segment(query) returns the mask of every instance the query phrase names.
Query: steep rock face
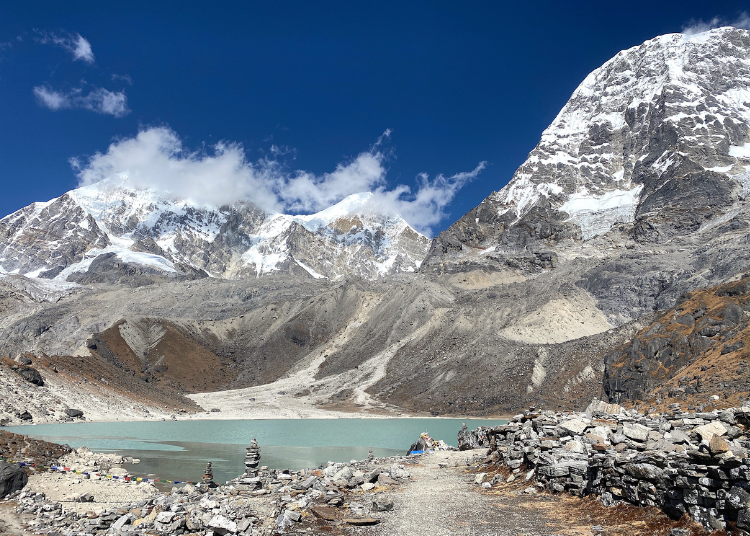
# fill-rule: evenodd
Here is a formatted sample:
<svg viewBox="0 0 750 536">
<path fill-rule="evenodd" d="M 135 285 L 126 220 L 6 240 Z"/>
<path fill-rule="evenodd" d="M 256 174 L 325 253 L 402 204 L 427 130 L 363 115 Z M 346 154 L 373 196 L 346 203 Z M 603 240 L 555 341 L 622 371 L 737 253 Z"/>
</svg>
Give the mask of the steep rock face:
<svg viewBox="0 0 750 536">
<path fill-rule="evenodd" d="M 35 203 L 0 220 L 0 264 L 10 266 L 9 271 L 48 278 L 55 277 L 64 267 L 80 260 L 89 249 L 96 248 L 103 249 L 110 245 L 110 239 L 97 224 L 93 217 L 80 207 L 71 196 L 67 194 L 49 203 Z"/>
<path fill-rule="evenodd" d="M 435 239 L 420 270 L 433 273 L 458 272 L 475 269 L 517 271 L 533 275 L 575 258 L 599 258 L 602 263 L 582 275 L 578 284 L 597 297 L 615 325 L 647 312 L 672 305 L 678 295 L 699 286 L 715 284 L 742 269 L 748 257 L 744 230 L 748 225 L 747 187 L 750 174 L 750 32 L 733 28 L 723 28 L 691 36 L 676 34 L 661 36 L 618 54 L 584 80 L 506 187 L 490 196 Z M 716 265 L 706 266 L 706 258 L 717 259 Z"/>
<path fill-rule="evenodd" d="M 750 389 L 750 379 L 746 362 L 750 354 L 750 320 L 746 312 L 750 309 L 750 275 L 738 281 L 712 288 L 699 290 L 681 297 L 676 307 L 661 313 L 655 321 L 642 329 L 628 342 L 615 348 L 606 355 L 603 382 L 604 392 L 612 402 L 648 401 L 653 404 L 666 405 L 672 401 L 706 402 L 706 393 L 722 393 L 727 396 L 745 395 Z"/>
<path fill-rule="evenodd" d="M 400 217 L 372 214 L 366 209 L 370 194 L 356 194 L 317 214 L 298 216 L 266 213 L 246 201 L 220 207 L 201 207 L 184 200 L 170 198 L 153 191 L 128 188 L 125 180 L 108 179 L 102 183 L 77 189 L 47 203 L 36 203 L 0 220 L 0 272 L 74 282 L 123 282 L 129 278 L 131 284 L 144 284 L 159 276 L 171 278 L 193 278 L 211 276 L 225 278 L 258 277 L 272 273 L 285 273 L 307 277 L 335 279 L 347 275 L 371 278 L 417 269 L 428 248 L 429 240 L 416 232 Z"/>
<path fill-rule="evenodd" d="M 539 250 L 565 239 L 586 240 L 605 233 L 616 223 L 637 222 L 633 231 L 635 238 L 658 240 L 696 230 L 711 206 L 715 210 L 727 209 L 739 194 L 742 198 L 741 185 L 746 181 L 750 150 L 745 146 L 750 120 L 750 33 L 727 27 L 695 36 L 665 35 L 623 52 L 587 76 L 506 187 L 491 195 L 436 240 L 425 265 L 435 267 L 452 252 L 465 252 L 470 248 L 512 252 L 512 248 Z"/>
</svg>

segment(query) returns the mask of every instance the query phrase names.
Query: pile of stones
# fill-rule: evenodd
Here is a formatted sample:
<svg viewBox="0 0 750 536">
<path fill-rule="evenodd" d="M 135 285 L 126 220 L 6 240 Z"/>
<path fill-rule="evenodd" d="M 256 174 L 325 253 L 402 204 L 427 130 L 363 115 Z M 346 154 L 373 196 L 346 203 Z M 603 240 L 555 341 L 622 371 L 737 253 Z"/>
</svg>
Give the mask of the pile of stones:
<svg viewBox="0 0 750 536">
<path fill-rule="evenodd" d="M 391 510 L 394 504 L 386 496 L 389 489 L 407 481 L 411 476 L 405 467 L 418 461 L 413 457 L 398 456 L 387 458 L 371 458 L 346 464 L 329 462 L 325 468 L 294 471 L 252 467 L 255 462 L 251 457 L 250 473 L 244 474 L 222 486 L 217 486 L 207 478 L 199 484 L 173 488 L 170 493 L 156 493 L 149 499 L 98 513 L 69 511 L 64 503 L 49 501 L 43 494 L 20 491 L 9 495 L 7 499 L 18 502 L 17 512 L 36 515 L 29 530 L 42 534 L 110 534 L 124 536 L 136 536 L 148 534 L 200 534 L 257 536 L 309 529 L 314 531 L 322 525 L 365 525 L 378 523 L 375 513 Z"/>
<path fill-rule="evenodd" d="M 676 519 L 687 513 L 707 529 L 722 530 L 730 526 L 750 534 L 750 405 L 705 413 L 683 413 L 678 404 L 672 404 L 668 413 L 644 415 L 634 410 L 625 411 L 621 406 L 594 400 L 584 413 L 537 411 L 533 408 L 512 418 L 508 424 L 459 434 L 459 447 L 463 449 L 484 446 L 490 448 L 491 461 L 504 464 L 510 471 L 509 481 L 521 479 L 553 492 L 566 492 L 579 496 L 595 494 L 608 506 L 623 502 L 644 506 L 657 506 Z M 493 484 L 482 482 L 486 488 Z"/>
</svg>

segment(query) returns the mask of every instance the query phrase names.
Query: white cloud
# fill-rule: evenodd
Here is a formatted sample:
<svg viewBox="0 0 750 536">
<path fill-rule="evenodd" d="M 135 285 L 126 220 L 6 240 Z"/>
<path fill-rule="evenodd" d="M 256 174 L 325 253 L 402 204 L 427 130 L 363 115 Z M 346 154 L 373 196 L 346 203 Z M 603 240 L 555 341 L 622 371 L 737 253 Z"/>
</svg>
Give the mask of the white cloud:
<svg viewBox="0 0 750 536">
<path fill-rule="evenodd" d="M 412 193 L 410 188 L 405 185 L 399 185 L 393 189 L 378 188 L 369 202 L 370 208 L 374 212 L 400 215 L 413 226 L 428 236 L 432 235 L 431 228 L 447 216 L 445 209 L 453 200 L 460 189 L 466 184 L 477 177 L 486 168 L 486 162 L 480 162 L 472 172 L 463 172 L 447 177 L 441 174 L 431 181 L 427 175 L 423 174 L 419 176 L 416 192 Z"/>
<path fill-rule="evenodd" d="M 743 29 L 750 30 L 750 17 L 746 12 L 742 12 L 734 21 L 729 22 L 719 17 L 713 17 L 710 21 L 697 20 L 693 20 L 683 27 L 682 33 L 686 35 L 692 35 L 704 32 L 718 27 L 731 26 Z"/>
<path fill-rule="evenodd" d="M 32 89 L 40 104 L 52 110 L 69 109 L 84 109 L 120 118 L 130 112 L 127 106 L 127 98 L 124 92 L 114 92 L 101 88 L 96 88 L 84 95 L 82 88 L 75 88 L 67 93 L 54 90 L 44 86 L 38 86 Z"/>
<path fill-rule="evenodd" d="M 64 95 L 60 93 L 41 86 L 33 88 L 33 92 L 41 104 L 52 110 L 57 110 L 69 107 L 68 104 L 69 99 Z"/>
<path fill-rule="evenodd" d="M 432 227 L 445 217 L 445 209 L 462 186 L 477 176 L 486 166 L 482 162 L 472 171 L 447 177 L 439 175 L 431 181 L 426 175 L 419 175 L 416 191 L 402 184 L 389 189 L 386 181 L 385 154 L 381 144 L 388 132 L 372 147 L 349 161 L 339 164 L 332 172 L 319 175 L 304 171 L 288 171 L 276 160 L 263 158 L 254 163 L 249 161 L 242 146 L 234 143 L 222 142 L 214 146 L 210 152 L 187 150 L 174 130 L 163 127 L 152 127 L 139 132 L 135 137 L 119 140 L 111 144 L 105 153 L 96 153 L 84 163 L 72 158 L 71 163 L 83 187 L 111 177 L 126 178 L 129 185 L 138 188 L 153 188 L 199 204 L 220 205 L 249 200 L 268 212 L 307 213 L 320 211 L 352 194 L 370 191 L 374 194 L 366 210 L 390 214 L 399 214 L 418 230 L 429 235 Z"/>
<path fill-rule="evenodd" d="M 117 81 L 121 81 L 125 82 L 129 85 L 133 86 L 133 81 L 131 76 L 127 74 L 122 75 L 116 74 L 112 74 L 111 77 L 112 81 L 117 82 Z"/>
<path fill-rule="evenodd" d="M 36 39 L 43 44 L 51 44 L 59 46 L 71 53 L 74 61 L 79 60 L 88 63 L 93 63 L 95 59 L 90 42 L 78 33 L 61 36 L 53 33 L 39 32 L 40 36 Z"/>
</svg>

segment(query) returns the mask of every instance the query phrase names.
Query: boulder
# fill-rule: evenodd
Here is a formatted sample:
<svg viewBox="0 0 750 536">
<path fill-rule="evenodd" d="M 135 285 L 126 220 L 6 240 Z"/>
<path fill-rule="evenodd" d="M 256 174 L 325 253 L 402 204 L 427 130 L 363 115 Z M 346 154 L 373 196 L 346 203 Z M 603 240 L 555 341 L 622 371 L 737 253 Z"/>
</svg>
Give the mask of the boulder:
<svg viewBox="0 0 750 536">
<path fill-rule="evenodd" d="M 407 453 L 407 455 L 411 454 L 411 453 L 416 451 L 417 452 L 424 451 L 426 447 L 426 444 L 424 438 L 420 437 L 416 442 L 411 445 Z"/>
<path fill-rule="evenodd" d="M 22 367 L 24 368 L 19 368 L 16 372 L 26 381 L 35 385 L 40 386 L 44 386 L 44 382 L 42 377 L 40 373 L 35 369 L 31 367 Z"/>
<path fill-rule="evenodd" d="M 670 436 L 669 438 L 672 443 L 677 444 L 682 444 L 690 442 L 690 438 L 686 433 L 678 429 L 674 429 L 669 432 Z"/>
<path fill-rule="evenodd" d="M 703 441 L 710 442 L 712 437 L 715 435 L 723 436 L 722 435 L 726 434 L 727 429 L 724 424 L 718 421 L 712 421 L 712 422 L 699 426 L 694 429 L 694 432 L 698 434 Z"/>
<path fill-rule="evenodd" d="M 4 498 L 11 493 L 22 489 L 28 483 L 28 477 L 21 467 L 15 464 L 11 464 L 0 460 L 0 498 Z"/>
<path fill-rule="evenodd" d="M 390 469 L 390 476 L 395 479 L 408 479 L 410 476 L 409 472 L 402 466 L 394 464 Z"/>
<path fill-rule="evenodd" d="M 291 510 L 284 510 L 282 514 L 277 517 L 276 523 L 277 527 L 281 530 L 287 529 L 293 526 L 297 522 L 301 521 L 301 513 Z"/>
<path fill-rule="evenodd" d="M 133 518 L 132 514 L 128 513 L 118 518 L 111 528 L 114 533 L 118 533 L 122 531 L 125 525 L 132 523 Z"/>
<path fill-rule="evenodd" d="M 636 441 L 644 442 L 648 439 L 649 428 L 645 426 L 635 423 L 625 423 L 623 426 L 623 434 L 627 437 Z"/>
<path fill-rule="evenodd" d="M 395 480 L 384 474 L 380 474 L 377 479 L 378 485 L 381 486 L 389 486 L 398 484 L 399 483 Z"/>
<path fill-rule="evenodd" d="M 744 509 L 739 512 L 736 524 L 737 528 L 742 529 L 746 531 L 750 530 L 750 509 Z"/>
<path fill-rule="evenodd" d="M 709 443 L 709 449 L 712 455 L 716 456 L 724 453 L 728 451 L 729 449 L 727 442 L 719 435 L 714 435 L 711 439 Z"/>
<path fill-rule="evenodd" d="M 176 515 L 174 512 L 168 511 L 163 511 L 158 513 L 154 521 L 157 523 L 167 524 L 172 522 Z"/>
<path fill-rule="evenodd" d="M 581 454 L 586 452 L 586 447 L 582 442 L 575 440 L 566 442 L 564 448 L 567 452 L 577 453 Z"/>
<path fill-rule="evenodd" d="M 82 418 L 84 414 L 81 410 L 69 408 L 65 410 L 66 415 L 67 415 L 72 418 Z"/>
<path fill-rule="evenodd" d="M 472 433 L 467 427 L 464 422 L 461 428 L 458 433 L 458 447 L 460 451 L 476 449 L 480 448 L 481 446 L 475 434 Z"/>
<path fill-rule="evenodd" d="M 735 510 L 743 510 L 750 507 L 750 492 L 744 487 L 740 485 L 734 485 L 727 493 L 726 498 L 728 505 Z"/>
<path fill-rule="evenodd" d="M 661 478 L 663 474 L 661 469 L 651 464 L 645 463 L 636 463 L 634 464 L 627 464 L 624 468 L 628 474 L 638 479 L 653 480 Z"/>
<path fill-rule="evenodd" d="M 372 501 L 372 510 L 376 512 L 381 511 L 390 511 L 394 509 L 394 504 L 392 500 L 388 498 L 384 497 L 379 497 Z"/>
<path fill-rule="evenodd" d="M 225 516 L 216 514 L 212 517 L 208 523 L 208 527 L 218 534 L 235 533 L 237 532 L 237 526 L 236 522 L 231 520 Z"/>
<path fill-rule="evenodd" d="M 573 435 L 582 435 L 585 430 L 588 426 L 586 423 L 579 419 L 570 419 L 562 422 L 559 426 L 569 432 Z"/>
<path fill-rule="evenodd" d="M 610 404 L 600 400 L 594 399 L 585 410 L 585 413 L 592 415 L 595 413 L 604 413 L 608 414 L 617 415 L 624 413 L 624 408 L 617 404 Z"/>
<path fill-rule="evenodd" d="M 337 472 L 336 472 L 332 479 L 335 481 L 342 480 L 346 481 L 350 480 L 353 476 L 353 472 L 349 466 L 345 466 Z"/>
</svg>

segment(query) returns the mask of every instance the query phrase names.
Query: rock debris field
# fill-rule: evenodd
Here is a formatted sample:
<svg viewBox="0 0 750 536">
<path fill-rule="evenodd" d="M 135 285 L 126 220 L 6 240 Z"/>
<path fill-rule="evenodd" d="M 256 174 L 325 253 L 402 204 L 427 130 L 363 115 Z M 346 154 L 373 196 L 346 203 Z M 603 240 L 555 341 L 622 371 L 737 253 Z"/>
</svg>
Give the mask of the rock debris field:
<svg viewBox="0 0 750 536">
<path fill-rule="evenodd" d="M 454 535 L 646 535 L 659 534 L 680 536 L 704 533 L 700 527 L 686 518 L 675 523 L 657 509 L 622 504 L 607 508 L 599 500 L 547 493 L 522 478 L 513 479 L 511 469 L 493 463 L 488 448 L 460 451 L 439 451 L 416 455 L 327 464 L 326 468 L 297 471 L 275 471 L 256 464 L 255 456 L 261 449 L 255 445 L 248 450 L 247 473 L 221 487 L 213 483 L 209 466 L 200 484 L 178 486 L 162 493 L 151 485 L 90 479 L 77 473 L 34 473 L 25 489 L 13 492 L 0 502 L 0 534 L 97 535 L 121 535 L 193 534 L 205 536 L 256 536 L 278 534 L 401 535 L 409 534 Z M 100 455 L 81 448 L 59 460 L 63 465 L 93 472 L 107 468 L 109 473 L 123 474 L 115 454 Z"/>
</svg>

